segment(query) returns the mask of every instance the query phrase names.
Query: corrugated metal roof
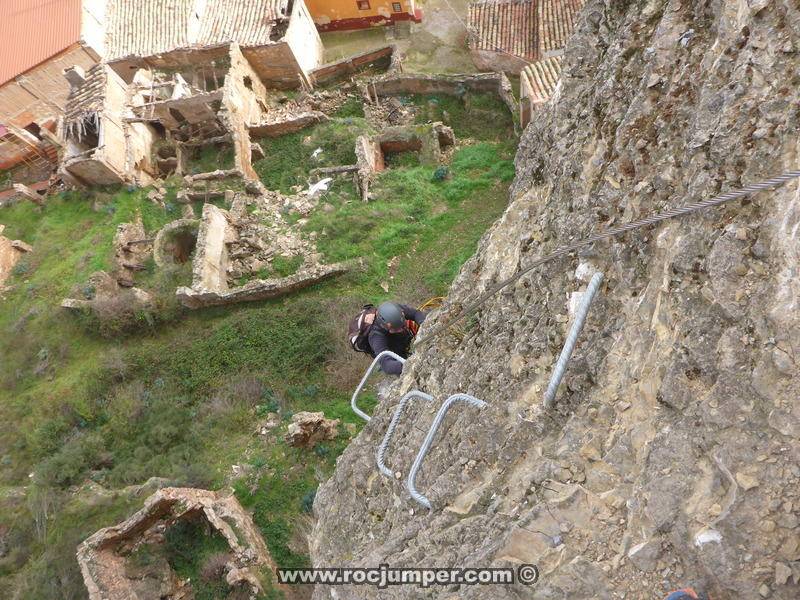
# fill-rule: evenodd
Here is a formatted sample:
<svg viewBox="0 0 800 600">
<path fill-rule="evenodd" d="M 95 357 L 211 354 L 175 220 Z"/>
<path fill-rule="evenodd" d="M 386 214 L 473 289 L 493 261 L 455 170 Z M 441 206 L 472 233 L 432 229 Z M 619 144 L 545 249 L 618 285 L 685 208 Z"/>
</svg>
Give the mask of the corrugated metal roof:
<svg viewBox="0 0 800 600">
<path fill-rule="evenodd" d="M 0 85 L 5 83 L 66 49 L 80 40 L 81 28 L 81 0 L 0 0 L 0 21 L 3 31 L 0 37 Z"/>
<path fill-rule="evenodd" d="M 211 46 L 235 41 L 243 46 L 269 45 L 273 26 L 277 20 L 287 18 L 288 0 L 209 0 L 201 14 L 195 14 L 195 0 L 117 0 L 108 7 L 108 33 L 106 41 L 107 60 L 112 61 L 131 56 L 147 57 L 177 49 L 199 46 Z"/>
</svg>

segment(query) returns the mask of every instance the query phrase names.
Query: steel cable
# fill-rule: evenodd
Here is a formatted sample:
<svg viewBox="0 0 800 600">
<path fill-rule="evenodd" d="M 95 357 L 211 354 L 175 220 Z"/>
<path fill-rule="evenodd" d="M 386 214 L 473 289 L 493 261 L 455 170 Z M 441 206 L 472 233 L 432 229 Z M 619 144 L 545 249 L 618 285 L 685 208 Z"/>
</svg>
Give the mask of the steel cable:
<svg viewBox="0 0 800 600">
<path fill-rule="evenodd" d="M 607 239 L 615 236 L 669 219 L 687 215 L 703 209 L 713 207 L 761 191 L 784 184 L 800 176 L 800 170 L 793 170 L 772 178 L 705 200 L 678 207 L 596 233 L 583 240 L 562 247 L 536 260 L 509 278 L 487 290 L 457 316 L 418 341 L 417 346 L 425 345 L 438 337 L 448 328 L 470 315 L 489 299 L 504 288 L 518 281 L 521 277 L 543 264 L 601 240 Z"/>
</svg>

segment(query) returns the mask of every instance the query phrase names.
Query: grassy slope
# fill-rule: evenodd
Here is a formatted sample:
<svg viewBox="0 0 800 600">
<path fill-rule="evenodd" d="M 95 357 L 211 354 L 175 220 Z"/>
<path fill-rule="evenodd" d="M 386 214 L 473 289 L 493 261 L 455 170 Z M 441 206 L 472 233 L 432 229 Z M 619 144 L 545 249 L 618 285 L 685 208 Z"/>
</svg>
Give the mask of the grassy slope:
<svg viewBox="0 0 800 600">
<path fill-rule="evenodd" d="M 169 202 L 166 212 L 146 201 L 146 192 L 120 190 L 54 198 L 43 211 L 24 203 L 0 212 L 9 236 L 31 242 L 36 250 L 15 272 L 12 289 L 0 303 L 0 529 L 16 550 L 0 558 L 0 597 L 11 597 L 11 588 L 20 590 L 20 598 L 84 598 L 85 594 L 73 555 L 76 543 L 99 528 L 117 522 L 143 500 L 122 492 L 97 499 L 74 491 L 87 478 L 114 490 L 159 475 L 176 484 L 220 488 L 232 484 L 242 503 L 251 508 L 277 563 L 288 566 L 307 563 L 300 535 L 318 483 L 332 472 L 337 457 L 361 423 L 349 409 L 349 395 L 367 360 L 347 350 L 342 333 L 347 318 L 365 302 L 392 297 L 416 303 L 444 292 L 461 264 L 471 255 L 481 234 L 502 211 L 513 172 L 510 118 L 498 111 L 490 127 L 478 123 L 458 100 L 417 98 L 432 110 L 447 110 L 458 139 L 472 138 L 456 150 L 447 181 L 435 180 L 433 167 L 396 167 L 382 174 L 374 187 L 378 199 L 367 204 L 358 201 L 350 180 L 337 181 L 323 201 L 336 210 L 318 208 L 301 227 L 316 234 L 320 251 L 331 261 L 360 256 L 367 258 L 365 269 L 281 300 L 194 312 L 177 311 L 169 302 L 177 280 L 175 274 L 144 273 L 141 281 L 158 287 L 161 313 L 145 318 L 136 334 L 104 338 L 92 326 L 63 313 L 57 303 L 91 273 L 108 265 L 115 224 L 130 220 L 140 209 L 148 234 L 179 215 Z M 322 164 L 341 164 L 351 155 L 353 138 L 366 128 L 362 118 L 350 107 L 330 123 L 284 138 L 263 141 L 268 157 L 255 165 L 269 187 L 285 189 L 305 182 L 308 170 L 320 164 L 309 157 L 316 147 L 324 148 Z M 320 410 L 344 423 L 338 438 L 308 451 L 290 448 L 282 440 L 286 421 L 298 410 Z M 266 437 L 253 435 L 258 421 L 270 412 L 279 412 L 283 424 Z"/>
</svg>

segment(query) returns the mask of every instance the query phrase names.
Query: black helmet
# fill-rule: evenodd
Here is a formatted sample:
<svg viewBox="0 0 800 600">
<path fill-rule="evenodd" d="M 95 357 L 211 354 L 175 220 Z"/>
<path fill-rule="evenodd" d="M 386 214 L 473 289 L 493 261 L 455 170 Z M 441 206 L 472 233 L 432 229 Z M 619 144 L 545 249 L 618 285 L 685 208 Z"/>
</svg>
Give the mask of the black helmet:
<svg viewBox="0 0 800 600">
<path fill-rule="evenodd" d="M 406 324 L 405 317 L 400 307 L 396 303 L 390 302 L 384 302 L 378 307 L 377 316 L 377 324 L 384 329 L 397 329 L 404 328 Z"/>
</svg>

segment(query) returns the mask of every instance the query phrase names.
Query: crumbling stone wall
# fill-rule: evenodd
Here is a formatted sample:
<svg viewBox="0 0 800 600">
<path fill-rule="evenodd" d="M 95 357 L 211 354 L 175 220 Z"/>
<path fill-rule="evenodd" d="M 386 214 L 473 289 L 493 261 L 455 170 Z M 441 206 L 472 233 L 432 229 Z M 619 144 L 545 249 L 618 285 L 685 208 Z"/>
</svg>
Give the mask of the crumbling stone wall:
<svg viewBox="0 0 800 600">
<path fill-rule="evenodd" d="M 275 565 L 259 532 L 248 515 L 233 496 L 205 490 L 186 488 L 162 488 L 146 500 L 142 509 L 118 525 L 100 530 L 81 543 L 77 550 L 77 557 L 90 600 L 151 600 L 155 598 L 192 598 L 191 582 L 180 581 L 165 562 L 157 572 L 141 577 L 129 563 L 131 554 L 143 545 L 163 543 L 165 533 L 178 522 L 190 519 L 201 518 L 215 531 L 222 535 L 230 547 L 232 556 L 225 568 L 226 581 L 231 588 L 244 587 L 254 596 L 263 592 L 261 570 L 274 571 Z"/>
<path fill-rule="evenodd" d="M 231 110 L 235 110 L 247 124 L 259 123 L 263 115 L 263 100 L 267 93 L 267 89 L 261 79 L 243 55 L 238 45 L 232 43 L 230 51 L 230 67 L 224 82 L 226 94 L 224 102 L 228 104 Z"/>
<path fill-rule="evenodd" d="M 308 74 L 323 62 L 324 54 L 324 49 L 322 41 L 307 7 L 302 0 L 292 2 L 292 11 L 288 28 L 283 39 L 292 51 L 296 62 L 300 68 L 304 78 L 308 79 Z"/>
<path fill-rule="evenodd" d="M 143 185 L 150 185 L 157 170 L 151 159 L 151 148 L 156 135 L 154 130 L 148 123 L 130 123 L 125 120 L 132 97 L 125 81 L 106 65 L 96 65 L 88 74 L 73 74 L 77 79 L 72 91 L 66 115 L 65 140 L 66 149 L 59 168 L 86 185 L 105 185 L 127 182 Z M 88 151 L 81 136 L 81 127 L 77 122 L 83 119 L 92 119 L 97 126 L 98 144 L 93 151 Z"/>
<path fill-rule="evenodd" d="M 204 205 L 201 224 L 199 229 L 193 269 L 193 288 L 198 290 L 203 289 L 219 291 L 224 291 L 228 290 L 227 273 L 228 258 L 226 240 L 230 239 L 228 232 L 228 222 L 225 212 L 214 205 L 209 203 Z"/>
<path fill-rule="evenodd" d="M 263 101 L 259 102 L 266 95 L 266 88 L 259 77 L 244 57 L 237 44 L 232 44 L 230 51 L 230 69 L 225 79 L 223 102 L 223 109 L 220 114 L 230 133 L 234 149 L 236 167 L 246 178 L 256 180 L 258 176 L 252 166 L 251 145 L 248 125 L 261 122 Z"/>
<path fill-rule="evenodd" d="M 362 70 L 374 68 L 389 70 L 398 51 L 396 46 L 392 45 L 377 49 L 368 51 L 320 66 L 310 73 L 310 77 L 315 84 L 329 83 L 352 76 Z"/>
<path fill-rule="evenodd" d="M 314 566 L 428 565 L 447 566 L 512 566 L 538 563 L 542 577 L 536 586 L 491 586 L 492 598 L 663 598 L 669 590 L 690 585 L 715 597 L 795 599 L 800 593 L 800 374 L 797 358 L 800 336 L 797 225 L 800 221 L 800 194 L 796 181 L 772 192 L 612 239 L 541 267 L 491 297 L 469 320 L 425 346 L 425 337 L 487 289 L 548 252 L 599 230 L 733 189 L 796 168 L 800 157 L 798 63 L 800 12 L 792 2 L 676 0 L 620 1 L 588 0 L 564 57 L 561 92 L 526 129 L 517 156 L 517 176 L 506 212 L 487 233 L 454 282 L 442 311 L 427 320 L 403 375 L 380 402 L 370 422 L 339 459 L 335 473 L 315 497 L 317 525 L 310 544 Z M 446 419 L 416 481 L 435 509 L 425 510 L 411 499 L 402 483 L 438 404 L 412 403 L 396 430 L 386 463 L 404 476 L 396 481 L 380 476 L 373 457 L 401 395 L 418 388 L 441 400 L 458 391 L 486 400 L 487 408 L 454 410 Z M 552 411 L 541 412 L 542 396 L 569 327 L 569 297 L 583 289 L 593 269 L 605 273 L 605 283 L 593 305 Z M 488 592 L 479 585 L 426 589 L 430 598 L 485 598 Z M 337 598 L 369 598 L 375 591 L 356 586 L 335 588 Z M 418 598 L 414 585 L 380 591 L 385 598 Z M 315 598 L 328 598 L 332 590 L 317 587 Z"/>
<path fill-rule="evenodd" d="M 511 84 L 506 76 L 501 73 L 485 73 L 487 74 L 459 75 L 392 74 L 382 78 L 375 79 L 368 87 L 370 92 L 382 96 L 391 96 L 413 94 L 444 94 L 460 96 L 467 91 L 496 93 L 505 104 L 513 116 L 517 111 L 517 103 L 514 97 Z"/>
<path fill-rule="evenodd" d="M 386 168 L 385 153 L 418 152 L 422 163 L 436 165 L 442 160 L 442 148 L 455 145 L 455 138 L 452 129 L 440 122 L 430 124 L 388 127 L 373 137 L 358 136 L 355 145 L 357 181 L 362 200 L 366 202 L 369 198 L 369 188 L 376 173 L 382 172 Z"/>
<path fill-rule="evenodd" d="M 227 211 L 209 203 L 205 204 L 197 236 L 197 245 L 194 256 L 192 287 L 179 287 L 175 294 L 185 306 L 195 309 L 210 306 L 260 300 L 291 293 L 312 284 L 346 272 L 352 267 L 349 263 L 320 264 L 321 256 L 315 252 L 312 244 L 296 235 L 283 221 L 280 211 L 289 206 L 280 202 L 284 198 L 276 192 L 264 192 L 268 194 L 258 199 L 258 216 L 251 216 L 246 209 L 246 200 L 240 196 L 233 200 L 231 210 Z M 283 277 L 258 278 L 237 286 L 235 280 L 245 275 L 252 276 L 270 265 L 272 258 L 279 256 L 302 256 L 302 264 L 296 273 Z"/>
<path fill-rule="evenodd" d="M 298 63 L 291 47 L 285 42 L 279 42 L 270 45 L 245 49 L 244 54 L 259 74 L 265 81 L 269 81 L 271 86 L 280 89 L 294 89 L 306 84 L 305 74 Z"/>
</svg>

